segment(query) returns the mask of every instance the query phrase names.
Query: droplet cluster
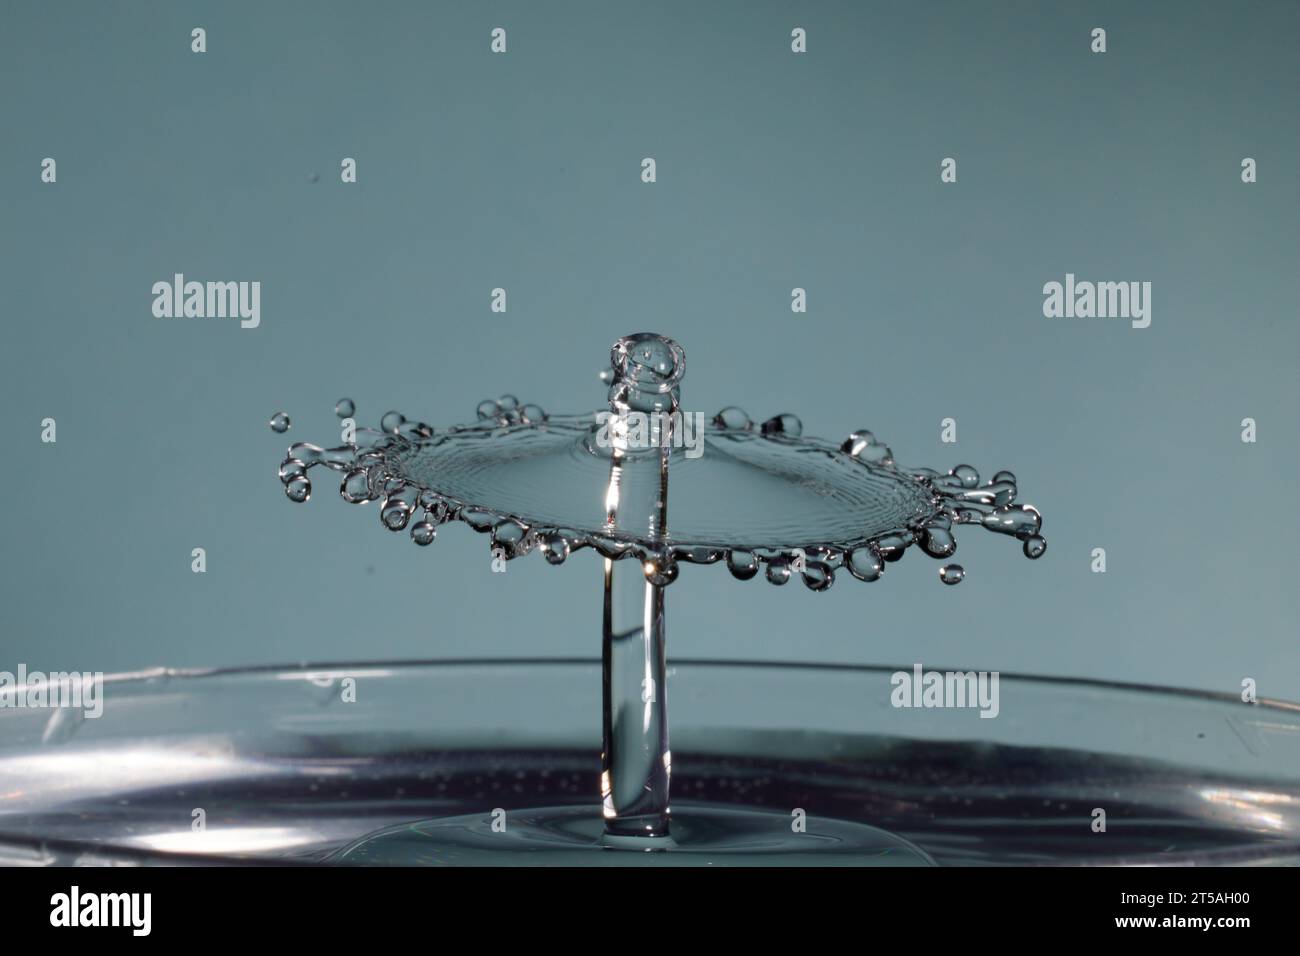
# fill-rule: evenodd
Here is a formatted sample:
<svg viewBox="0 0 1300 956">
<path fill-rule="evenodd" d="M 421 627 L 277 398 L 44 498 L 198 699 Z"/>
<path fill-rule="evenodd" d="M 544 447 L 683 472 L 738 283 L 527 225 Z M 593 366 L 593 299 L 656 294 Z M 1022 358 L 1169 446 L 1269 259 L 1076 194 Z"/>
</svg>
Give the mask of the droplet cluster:
<svg viewBox="0 0 1300 956">
<path fill-rule="evenodd" d="M 962 463 L 944 473 L 926 468 L 902 469 L 895 463 L 892 450 L 866 429 L 855 430 L 838 447 L 804 436 L 800 418 L 787 412 L 756 424 L 743 410 L 729 405 L 711 419 L 714 432 L 748 432 L 763 440 L 816 446 L 872 467 L 892 469 L 916 482 L 929 494 L 933 510 L 907 527 L 869 537 L 850 546 L 796 542 L 769 548 L 639 540 L 598 527 L 580 528 L 551 527 L 525 516 L 500 513 L 480 502 L 459 500 L 409 479 L 400 468 L 401 453 L 435 436 L 435 429 L 392 410 L 381 417 L 379 430 L 358 429 L 356 442 L 329 449 L 300 441 L 290 447 L 278 471 L 287 498 L 300 504 L 312 496 L 311 469 L 322 466 L 341 475 L 340 496 L 351 504 L 379 503 L 380 524 L 392 532 L 407 531 L 415 544 L 424 547 L 434 542 L 439 525 L 456 519 L 489 536 L 493 557 L 509 561 L 538 550 L 549 564 L 562 565 L 573 552 L 588 547 L 607 559 L 640 561 L 647 581 L 663 587 L 677 579 L 680 563 L 705 564 L 724 563 L 733 577 L 747 581 L 761 574 L 770 583 L 781 587 L 797 577 L 813 592 L 828 590 L 841 570 L 860 581 L 874 582 L 913 545 L 943 563 L 939 571 L 940 582 L 952 586 L 964 580 L 965 568 L 949 560 L 958 547 L 953 528 L 971 524 L 1021 541 L 1024 555 L 1034 560 L 1045 553 L 1041 514 L 1031 505 L 1017 504 L 1017 476 L 1003 469 L 984 482 L 976 468 Z M 511 394 L 479 403 L 476 424 L 457 426 L 436 433 L 475 441 L 492 440 L 498 429 L 545 428 L 550 417 L 536 404 L 524 404 Z M 341 419 L 355 414 L 355 404 L 342 398 L 334 409 Z M 270 426 L 278 432 L 288 431 L 288 416 L 278 412 Z"/>
</svg>

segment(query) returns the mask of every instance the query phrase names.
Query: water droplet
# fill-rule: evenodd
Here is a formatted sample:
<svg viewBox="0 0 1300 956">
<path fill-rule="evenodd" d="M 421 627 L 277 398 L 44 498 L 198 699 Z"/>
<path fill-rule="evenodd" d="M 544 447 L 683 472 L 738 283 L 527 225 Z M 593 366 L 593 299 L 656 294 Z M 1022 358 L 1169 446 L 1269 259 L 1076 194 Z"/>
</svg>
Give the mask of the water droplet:
<svg viewBox="0 0 1300 956">
<path fill-rule="evenodd" d="M 772 584 L 780 586 L 785 584 L 789 581 L 791 574 L 789 563 L 784 559 L 775 559 L 768 562 L 766 569 L 766 578 Z"/>
<path fill-rule="evenodd" d="M 749 430 L 752 426 L 752 422 L 748 415 L 741 409 L 735 406 L 729 406 L 719 411 L 714 417 L 713 422 L 716 427 L 727 430 Z"/>
<path fill-rule="evenodd" d="M 1029 536 L 1038 534 L 1041 526 L 1041 514 L 1031 505 L 1014 505 L 999 508 L 983 517 L 982 524 L 985 528 L 999 533 L 1011 535 L 1024 539 Z"/>
<path fill-rule="evenodd" d="M 499 409 L 495 400 L 487 399 L 479 403 L 476 409 L 476 414 L 478 419 L 483 421 L 495 419 L 499 413 Z"/>
<path fill-rule="evenodd" d="M 697 546 L 693 547 L 678 547 L 673 550 L 677 560 L 697 564 L 707 564 L 714 563 L 724 558 L 726 553 L 725 549 L 706 546 Z"/>
<path fill-rule="evenodd" d="M 962 486 L 969 489 L 977 487 L 979 480 L 979 473 L 973 466 L 962 464 L 952 469 L 950 474 L 959 480 Z"/>
<path fill-rule="evenodd" d="M 291 420 L 287 414 L 283 412 L 277 412 L 271 418 L 269 422 L 269 426 L 273 432 L 280 434 L 287 432 L 290 428 L 291 424 Z"/>
<path fill-rule="evenodd" d="M 861 547 L 850 552 L 846 564 L 851 574 L 860 580 L 867 582 L 875 581 L 881 576 L 884 566 L 881 556 L 873 549 L 869 547 Z"/>
<path fill-rule="evenodd" d="M 964 569 L 961 565 L 953 564 L 944 566 L 939 569 L 939 579 L 946 585 L 955 585 L 961 582 L 964 578 Z"/>
<path fill-rule="evenodd" d="M 570 554 L 570 544 L 564 535 L 559 533 L 551 533 L 542 536 L 541 543 L 541 551 L 547 562 L 553 565 L 562 564 Z"/>
<path fill-rule="evenodd" d="M 412 525 L 410 533 L 412 539 L 417 545 L 426 546 L 432 543 L 436 536 L 436 528 L 434 524 L 427 520 L 423 520 Z"/>
<path fill-rule="evenodd" d="M 1036 559 L 1042 556 L 1045 552 L 1047 544 L 1044 538 L 1038 535 L 1032 535 L 1025 538 L 1022 547 L 1023 552 L 1029 559 Z"/>
<path fill-rule="evenodd" d="M 993 484 L 1004 482 L 1013 485 L 1017 485 L 1017 479 L 1014 473 L 1008 470 L 1001 470 L 994 474 L 991 480 Z"/>
<path fill-rule="evenodd" d="M 802 573 L 803 581 L 808 588 L 815 592 L 821 592 L 830 588 L 834 581 L 834 575 L 830 568 L 821 562 L 807 561 Z"/>
<path fill-rule="evenodd" d="M 870 430 L 860 429 L 851 433 L 841 445 L 841 451 L 854 457 L 858 456 L 866 449 L 877 444 L 874 434 Z"/>
<path fill-rule="evenodd" d="M 396 411 L 389 411 L 382 416 L 380 424 L 380 428 L 385 432 L 389 434 L 398 434 L 401 427 L 406 421 L 405 416 Z"/>
<path fill-rule="evenodd" d="M 335 409 L 335 413 L 338 418 L 343 419 L 353 417 L 355 413 L 355 403 L 349 398 L 341 398 L 336 402 Z"/>
<path fill-rule="evenodd" d="M 287 497 L 294 502 L 301 503 L 305 502 L 309 499 L 312 487 L 309 479 L 304 475 L 300 475 L 293 478 L 285 484 L 285 492 Z"/>
<path fill-rule="evenodd" d="M 906 550 L 913 542 L 910 536 L 905 536 L 898 533 L 881 537 L 875 543 L 877 551 L 885 561 L 895 562 L 901 559 Z"/>
<path fill-rule="evenodd" d="M 878 442 L 873 442 L 872 444 L 862 445 L 855 443 L 851 446 L 857 450 L 852 454 L 854 458 L 869 464 L 892 465 L 894 461 L 892 451 L 889 446 Z M 845 445 L 849 445 L 851 440 L 846 440 Z M 843 450 L 846 446 L 841 446 Z"/>
<path fill-rule="evenodd" d="M 740 580 L 747 580 L 753 578 L 759 570 L 759 562 L 756 556 L 750 551 L 734 550 L 728 553 L 726 561 L 728 569 L 733 576 Z"/>
<path fill-rule="evenodd" d="M 643 564 L 643 571 L 646 579 L 649 583 L 658 587 L 666 587 L 677 578 L 679 571 L 677 563 L 670 555 L 666 553 L 648 555 Z"/>
<path fill-rule="evenodd" d="M 283 484 L 288 484 L 290 480 L 301 475 L 305 474 L 306 468 L 305 464 L 299 460 L 290 458 L 281 463 L 279 470 L 279 477 Z"/>
<path fill-rule="evenodd" d="M 798 417 L 790 413 L 782 413 L 764 422 L 761 429 L 763 435 L 784 435 L 791 438 L 798 438 L 802 433 L 802 422 Z"/>
<path fill-rule="evenodd" d="M 954 553 L 956 546 L 955 540 L 950 531 L 942 527 L 927 526 L 922 533 L 920 544 L 923 550 L 932 557 L 937 558 L 947 557 Z"/>
<path fill-rule="evenodd" d="M 992 503 L 998 508 L 1012 503 L 1017 496 L 1018 490 L 1014 482 L 1000 481 L 993 481 L 985 489 L 992 494 Z"/>
<path fill-rule="evenodd" d="M 637 333 L 618 340 L 611 349 L 611 364 L 616 372 L 616 378 L 621 377 L 635 383 L 657 385 L 664 381 L 677 378 L 679 345 L 652 333 Z"/>
<path fill-rule="evenodd" d="M 356 468 L 348 472 L 340 486 L 340 495 L 346 501 L 356 504 L 367 502 L 372 498 L 369 475 L 365 469 Z"/>
<path fill-rule="evenodd" d="M 406 526 L 412 514 L 411 506 L 399 498 L 387 498 L 380 512 L 381 522 L 390 530 L 395 532 L 403 530 Z"/>
<path fill-rule="evenodd" d="M 492 533 L 492 542 L 495 547 L 500 547 L 504 549 L 507 557 L 515 557 L 527 533 L 523 526 L 512 520 L 504 520 L 493 526 Z"/>
</svg>

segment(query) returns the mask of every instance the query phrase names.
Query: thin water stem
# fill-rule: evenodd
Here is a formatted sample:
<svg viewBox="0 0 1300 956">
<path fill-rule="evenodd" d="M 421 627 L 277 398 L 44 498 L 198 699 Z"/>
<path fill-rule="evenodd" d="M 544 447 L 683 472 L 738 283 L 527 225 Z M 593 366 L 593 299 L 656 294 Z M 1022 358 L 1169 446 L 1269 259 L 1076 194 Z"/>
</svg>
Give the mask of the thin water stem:
<svg viewBox="0 0 1300 956">
<path fill-rule="evenodd" d="M 671 767 L 665 688 L 666 667 L 663 589 L 645 581 L 639 562 L 604 560 L 604 616 L 602 642 L 602 669 L 603 695 L 602 804 L 606 833 L 618 837 L 666 837 L 669 829 L 669 791 Z"/>
<path fill-rule="evenodd" d="M 665 607 L 658 543 L 667 537 L 668 477 L 672 443 L 671 427 L 655 432 L 649 448 L 637 443 L 629 426 L 630 413 L 670 413 L 677 409 L 680 397 L 678 385 L 684 372 L 684 354 L 677 344 L 660 336 L 643 334 L 620 339 L 610 355 L 615 378 L 610 394 L 612 450 L 605 502 L 605 527 L 612 532 L 625 532 L 652 545 L 644 560 L 605 558 L 603 570 L 602 683 L 602 804 L 607 842 L 649 846 L 669 838 L 671 761 L 666 702 Z"/>
</svg>

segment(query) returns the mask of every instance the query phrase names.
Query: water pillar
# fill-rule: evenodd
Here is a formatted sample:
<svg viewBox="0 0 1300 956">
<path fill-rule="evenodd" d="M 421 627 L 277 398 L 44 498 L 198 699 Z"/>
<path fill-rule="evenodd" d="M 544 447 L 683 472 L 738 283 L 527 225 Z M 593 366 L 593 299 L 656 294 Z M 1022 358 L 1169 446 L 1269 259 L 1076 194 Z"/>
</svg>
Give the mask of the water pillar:
<svg viewBox="0 0 1300 956">
<path fill-rule="evenodd" d="M 666 567 L 666 555 L 651 552 L 644 561 L 631 557 L 604 560 L 602 649 L 603 693 L 602 800 L 607 842 L 649 846 L 668 839 L 671 765 L 666 704 L 664 587 L 673 569 Z M 653 544 L 664 539 L 667 531 L 668 480 L 673 430 L 680 401 L 679 383 L 684 373 L 684 352 L 673 340 L 644 332 L 616 341 L 610 357 L 614 376 L 609 395 L 610 476 L 605 501 L 605 526 L 608 531 L 628 533 Z"/>
</svg>

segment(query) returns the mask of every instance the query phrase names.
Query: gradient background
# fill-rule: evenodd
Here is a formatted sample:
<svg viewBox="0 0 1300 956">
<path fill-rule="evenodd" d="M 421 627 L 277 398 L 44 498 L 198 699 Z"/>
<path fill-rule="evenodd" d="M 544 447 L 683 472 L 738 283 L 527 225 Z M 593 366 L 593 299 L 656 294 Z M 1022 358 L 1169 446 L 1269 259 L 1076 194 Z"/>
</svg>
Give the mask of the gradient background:
<svg viewBox="0 0 1300 956">
<path fill-rule="evenodd" d="M 964 666 L 1236 690 L 1251 675 L 1265 696 L 1300 698 L 1296 573 L 1297 355 L 1299 5 L 1292 3 L 183 3 L 8 2 L 0 13 L 0 246 L 5 474 L 0 669 L 101 669 L 342 659 L 599 654 L 599 561 L 585 552 L 558 570 L 533 557 L 493 575 L 486 541 L 455 525 L 426 550 L 380 529 L 375 506 L 346 507 L 323 476 L 308 506 L 288 504 L 274 473 L 290 441 L 337 442 L 334 400 L 351 396 L 365 425 L 392 407 L 437 425 L 471 420 L 478 400 L 508 391 L 557 413 L 598 407 L 610 341 L 641 329 L 676 337 L 689 354 L 683 406 L 708 413 L 738 403 L 758 419 L 793 410 L 815 436 L 871 427 L 906 465 L 1011 468 L 1045 517 L 1048 555 L 1031 564 L 1013 541 L 971 530 L 958 538 L 967 581 L 946 589 L 919 550 L 870 586 L 845 576 L 828 594 L 733 581 L 723 568 L 687 568 L 671 590 L 669 655 Z M 261 280 L 263 324 L 152 318 L 150 286 L 177 271 L 194 280 Z M 1083 279 L 1152 281 L 1153 324 L 1043 318 L 1041 286 L 1069 271 Z M 489 30 L 508 29 L 509 54 L 489 53 Z M 341 157 L 357 158 L 359 183 L 339 183 Z M 1092 27 L 1108 29 L 1109 53 L 1089 53 Z M 808 289 L 809 313 L 790 313 L 791 287 Z M 940 419 L 957 418 L 959 444 L 940 443 Z M 792 27 L 808 29 L 809 53 L 789 52 Z M 944 156 L 958 159 L 958 184 L 938 182 Z M 281 408 L 294 418 L 285 437 L 265 425 Z M 489 312 L 492 287 L 508 289 L 509 312 Z M 1243 156 L 1258 160 L 1259 183 L 1239 182 Z M 58 444 L 38 440 L 43 417 L 58 419 Z M 208 29 L 208 53 L 190 53 L 192 27 Z M 1108 573 L 1090 573 L 1091 548 L 1107 548 Z M 58 160 L 58 184 L 39 182 L 44 156 Z M 1258 420 L 1258 444 L 1240 442 L 1242 417 Z M 640 183 L 642 157 L 658 160 L 658 183 Z M 190 573 L 191 548 L 207 549 L 208 573 Z"/>
</svg>

